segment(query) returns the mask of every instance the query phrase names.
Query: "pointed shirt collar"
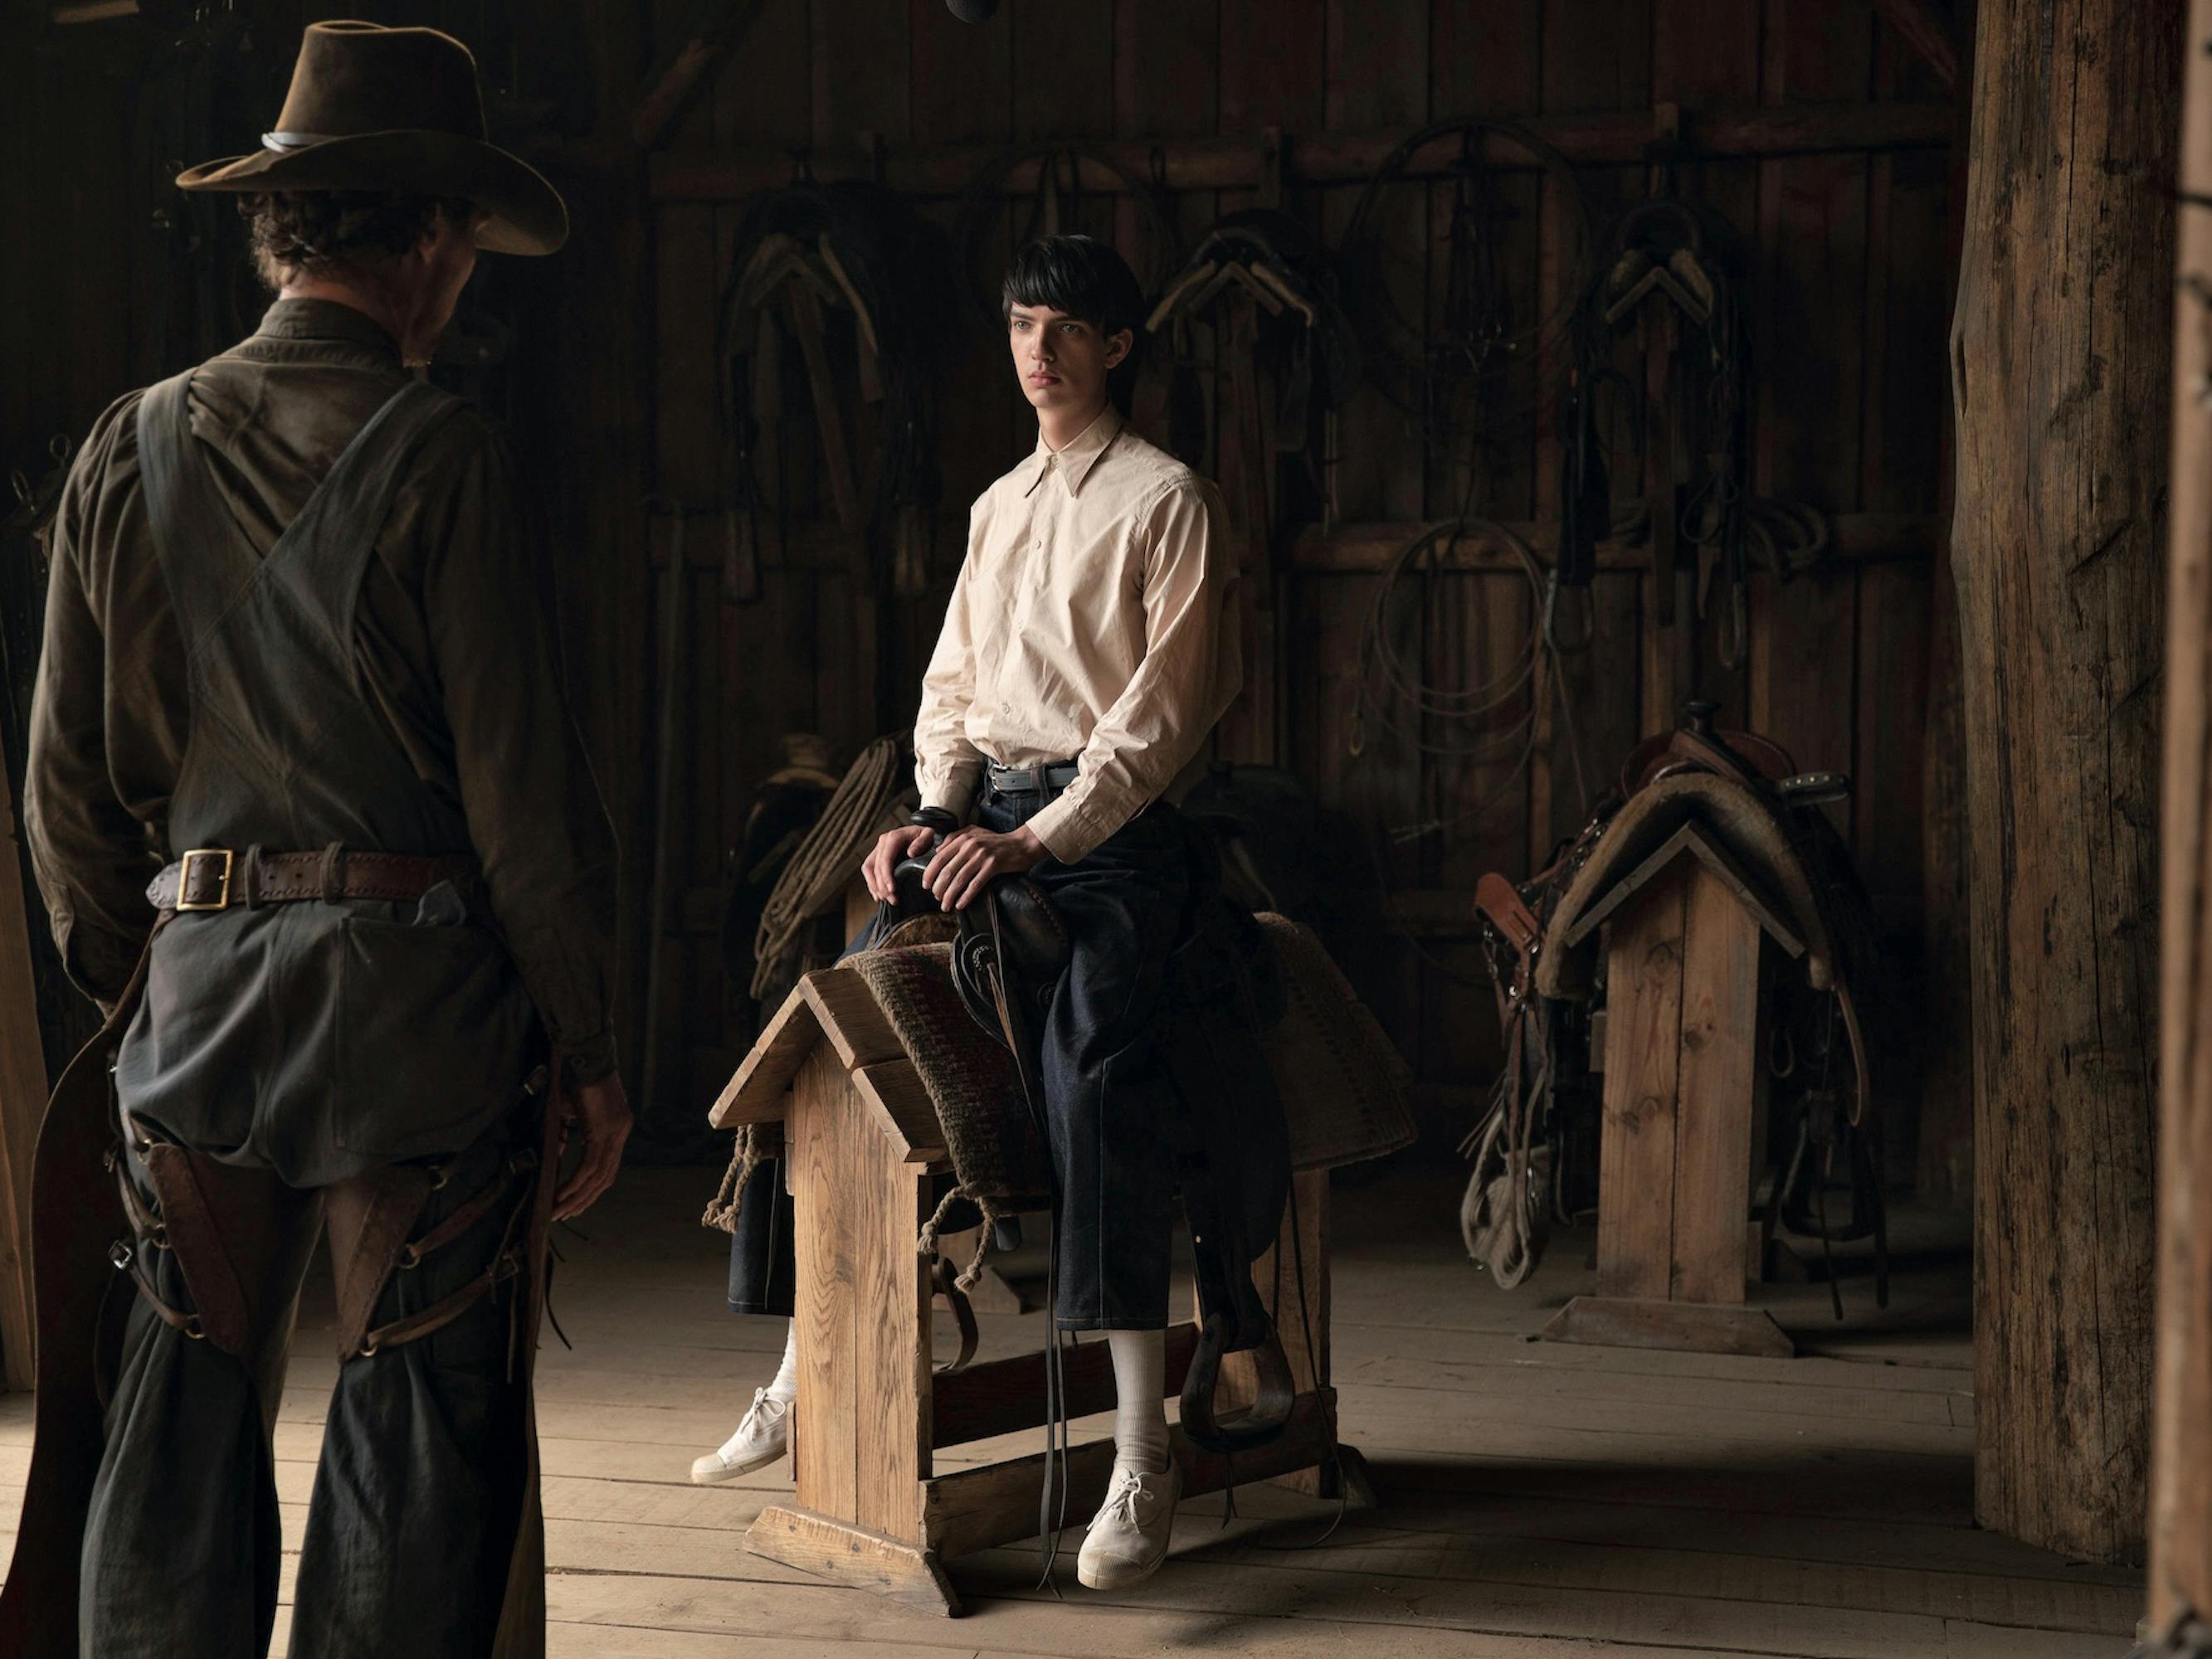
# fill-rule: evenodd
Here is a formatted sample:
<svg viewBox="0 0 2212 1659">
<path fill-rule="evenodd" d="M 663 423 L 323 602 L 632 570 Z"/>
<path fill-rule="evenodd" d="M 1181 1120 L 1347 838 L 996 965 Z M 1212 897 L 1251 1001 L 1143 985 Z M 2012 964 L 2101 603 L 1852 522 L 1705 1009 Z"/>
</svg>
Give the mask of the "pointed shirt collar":
<svg viewBox="0 0 2212 1659">
<path fill-rule="evenodd" d="M 1040 437 L 1033 459 L 1032 477 L 1023 494 L 1032 495 L 1044 477 L 1057 473 L 1071 497 L 1079 495 L 1086 476 L 1122 429 L 1122 417 L 1110 403 L 1090 426 L 1056 453 Z"/>
</svg>

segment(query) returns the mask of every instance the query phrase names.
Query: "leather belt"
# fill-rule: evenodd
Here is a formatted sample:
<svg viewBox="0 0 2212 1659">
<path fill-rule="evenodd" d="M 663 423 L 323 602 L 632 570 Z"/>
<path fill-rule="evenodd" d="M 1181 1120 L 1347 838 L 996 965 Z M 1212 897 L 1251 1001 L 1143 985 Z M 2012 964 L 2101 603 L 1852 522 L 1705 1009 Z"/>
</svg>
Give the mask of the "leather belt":
<svg viewBox="0 0 2212 1659">
<path fill-rule="evenodd" d="M 1067 788 L 1079 775 L 1079 764 L 1073 760 L 1028 768 L 1012 768 L 991 762 L 988 769 L 988 784 L 994 792 L 1002 795 L 1035 794 L 1051 799 Z"/>
<path fill-rule="evenodd" d="M 270 854 L 253 848 L 239 853 L 228 848 L 195 848 L 163 870 L 146 890 L 156 910 L 186 913 L 222 911 L 234 906 L 313 901 L 404 901 L 419 898 L 440 883 L 451 882 L 465 891 L 481 878 L 481 866 L 474 854 L 414 855 L 349 850 L 337 844 L 319 853 Z"/>
</svg>

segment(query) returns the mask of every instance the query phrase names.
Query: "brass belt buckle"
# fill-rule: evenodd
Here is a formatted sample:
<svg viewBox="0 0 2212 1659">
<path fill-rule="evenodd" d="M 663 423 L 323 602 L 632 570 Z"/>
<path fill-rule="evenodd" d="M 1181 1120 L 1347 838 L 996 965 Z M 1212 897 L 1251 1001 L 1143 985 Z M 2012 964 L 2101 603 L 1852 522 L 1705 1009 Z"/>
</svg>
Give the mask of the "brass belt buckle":
<svg viewBox="0 0 2212 1659">
<path fill-rule="evenodd" d="M 227 909 L 230 905 L 234 854 L 228 848 L 202 848 L 186 851 L 180 860 L 176 908 L 179 912 L 218 912 Z M 204 858 L 222 860 L 219 897 L 212 902 L 188 902 L 186 896 L 191 886 L 193 860 Z"/>
</svg>

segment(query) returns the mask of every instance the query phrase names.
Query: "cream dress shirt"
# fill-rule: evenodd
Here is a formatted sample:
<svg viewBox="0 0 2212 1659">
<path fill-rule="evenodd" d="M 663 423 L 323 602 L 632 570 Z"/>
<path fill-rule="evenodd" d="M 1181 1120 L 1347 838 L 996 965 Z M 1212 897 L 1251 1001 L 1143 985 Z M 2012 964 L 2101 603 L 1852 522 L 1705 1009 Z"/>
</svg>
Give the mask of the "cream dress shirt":
<svg viewBox="0 0 2212 1659">
<path fill-rule="evenodd" d="M 984 492 L 972 511 L 968 550 L 925 681 L 915 737 L 921 801 L 967 818 L 988 761 L 1019 768 L 1077 758 L 1080 777 L 1029 823 L 1054 859 L 1077 863 L 1172 785 L 1194 761 L 1242 686 L 1241 650 L 1233 594 L 1237 576 L 1215 486 L 1126 427 L 1112 407 L 1058 453 L 1044 444 Z"/>
</svg>

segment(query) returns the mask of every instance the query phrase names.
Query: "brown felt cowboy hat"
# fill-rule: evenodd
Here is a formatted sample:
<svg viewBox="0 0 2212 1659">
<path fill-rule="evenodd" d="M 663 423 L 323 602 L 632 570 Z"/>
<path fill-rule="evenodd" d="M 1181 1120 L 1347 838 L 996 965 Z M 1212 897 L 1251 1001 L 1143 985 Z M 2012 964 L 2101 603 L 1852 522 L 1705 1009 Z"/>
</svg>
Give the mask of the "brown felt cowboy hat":
<svg viewBox="0 0 2212 1659">
<path fill-rule="evenodd" d="M 329 21 L 307 27 L 283 110 L 256 154 L 205 163 L 178 176 L 183 190 L 231 192 L 398 190 L 470 200 L 492 216 L 477 232 L 477 246 L 488 252 L 537 255 L 556 252 L 568 235 L 568 212 L 559 194 L 534 168 L 489 143 L 474 58 L 461 41 L 426 27 L 387 27 L 361 21 Z"/>
</svg>

